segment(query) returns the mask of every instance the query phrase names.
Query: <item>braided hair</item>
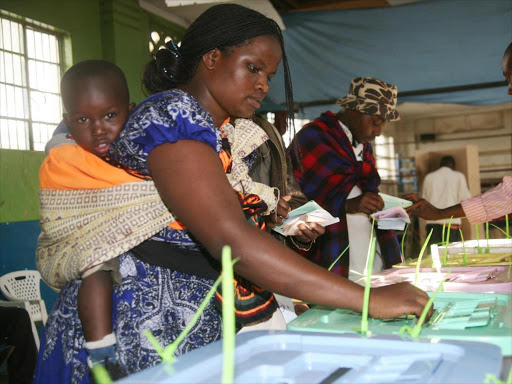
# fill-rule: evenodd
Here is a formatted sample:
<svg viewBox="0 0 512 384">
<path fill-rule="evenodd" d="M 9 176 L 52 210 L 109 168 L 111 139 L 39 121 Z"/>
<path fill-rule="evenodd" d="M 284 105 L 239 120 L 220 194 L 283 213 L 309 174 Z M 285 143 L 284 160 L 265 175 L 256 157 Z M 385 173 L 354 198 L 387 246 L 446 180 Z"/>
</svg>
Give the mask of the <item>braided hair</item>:
<svg viewBox="0 0 512 384">
<path fill-rule="evenodd" d="M 159 50 L 152 61 L 147 64 L 143 76 L 143 85 L 149 94 L 153 94 L 174 88 L 191 80 L 195 74 L 199 63 L 204 54 L 216 48 L 225 53 L 229 53 L 233 48 L 241 46 L 249 40 L 259 36 L 267 35 L 274 36 L 281 44 L 284 76 L 288 126 L 292 126 L 294 117 L 292 84 L 281 30 L 275 21 L 254 10 L 235 4 L 219 4 L 208 9 L 199 16 L 188 28 L 178 48 L 172 40 L 166 43 L 166 49 Z"/>
</svg>

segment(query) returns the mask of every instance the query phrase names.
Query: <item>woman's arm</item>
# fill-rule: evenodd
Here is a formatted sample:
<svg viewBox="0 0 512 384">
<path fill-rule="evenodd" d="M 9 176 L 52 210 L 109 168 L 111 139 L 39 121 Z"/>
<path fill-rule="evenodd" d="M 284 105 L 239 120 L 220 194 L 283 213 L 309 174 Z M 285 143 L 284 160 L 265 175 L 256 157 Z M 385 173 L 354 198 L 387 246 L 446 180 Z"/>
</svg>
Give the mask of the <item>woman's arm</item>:
<svg viewBox="0 0 512 384">
<path fill-rule="evenodd" d="M 502 183 L 480 195 L 463 200 L 461 204 L 467 218 L 472 223 L 483 223 L 500 217 L 512 213 L 512 176 L 504 176 Z"/>
<path fill-rule="evenodd" d="M 482 194 L 474 197 L 463 200 L 461 203 L 442 209 L 437 208 L 432 205 L 425 199 L 421 199 L 415 194 L 409 194 L 402 197 L 415 203 L 405 210 L 412 216 L 417 216 L 424 219 L 431 220 L 465 217 L 472 223 L 484 223 L 512 212 L 512 176 L 504 176 L 502 183 Z"/>
<path fill-rule="evenodd" d="M 155 148 L 148 156 L 147 165 L 162 198 L 172 212 L 186 225 L 188 229 L 208 250 L 212 256 L 220 260 L 222 246 L 231 245 L 233 256 L 240 259 L 235 265 L 236 272 L 263 287 L 277 293 L 309 302 L 361 311 L 363 300 L 363 288 L 316 265 L 288 249 L 270 236 L 247 222 L 235 194 L 228 182 L 216 153 L 208 145 L 195 141 L 183 140 L 175 143 L 166 143 Z M 370 302 L 370 314 L 375 317 L 391 317 L 406 314 L 420 315 L 428 299 L 424 292 L 408 284 L 396 285 L 372 290 Z"/>
<path fill-rule="evenodd" d="M 450 217 L 457 218 L 464 217 L 465 215 L 464 211 L 460 203 L 453 206 L 442 209 L 433 206 L 430 202 L 423 198 L 419 198 L 415 193 L 411 193 L 403 196 L 403 198 L 414 202 L 411 206 L 406 208 L 407 213 L 411 216 L 414 216 L 422 218 L 426 220 L 434 220 L 449 219 Z"/>
</svg>

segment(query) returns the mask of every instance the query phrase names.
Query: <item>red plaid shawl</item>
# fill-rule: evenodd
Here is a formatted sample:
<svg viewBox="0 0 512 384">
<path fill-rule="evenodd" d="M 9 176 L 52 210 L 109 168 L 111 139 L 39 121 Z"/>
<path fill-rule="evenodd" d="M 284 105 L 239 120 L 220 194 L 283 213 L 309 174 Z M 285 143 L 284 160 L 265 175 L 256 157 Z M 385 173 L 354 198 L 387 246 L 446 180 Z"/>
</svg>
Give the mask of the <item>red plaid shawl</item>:
<svg viewBox="0 0 512 384">
<path fill-rule="evenodd" d="M 320 236 L 314 246 L 306 255 L 309 259 L 322 266 L 328 268 L 346 247 L 349 243 L 345 207 L 345 200 L 352 189 L 356 184 L 363 192 L 368 191 L 377 192 L 381 180 L 376 168 L 371 144 L 365 144 L 363 150 L 363 162 L 357 161 L 350 142 L 335 115 L 328 111 L 312 122 L 303 127 L 297 134 L 288 149 L 291 155 L 294 174 L 304 193 L 309 199 L 313 199 L 334 216 L 339 217 L 340 222 L 327 227 L 324 235 Z M 377 230 L 377 235 L 385 265 L 389 267 L 400 261 L 400 250 L 397 238 L 393 231 Z M 349 257 L 346 253 L 331 271 L 344 276 L 348 276 Z"/>
</svg>

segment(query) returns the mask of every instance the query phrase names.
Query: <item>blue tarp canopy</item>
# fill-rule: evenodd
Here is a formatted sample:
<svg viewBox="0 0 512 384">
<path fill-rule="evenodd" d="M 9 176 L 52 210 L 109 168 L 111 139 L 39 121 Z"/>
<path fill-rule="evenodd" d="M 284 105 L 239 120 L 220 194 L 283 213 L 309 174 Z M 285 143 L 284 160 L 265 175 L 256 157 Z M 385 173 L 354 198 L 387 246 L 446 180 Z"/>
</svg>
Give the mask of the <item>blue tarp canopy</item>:
<svg viewBox="0 0 512 384">
<path fill-rule="evenodd" d="M 330 109 L 337 110 L 332 101 L 346 95 L 351 80 L 358 76 L 376 77 L 399 86 L 399 103 L 406 102 L 454 103 L 470 105 L 482 105 L 499 104 L 512 101 L 511 97 L 507 95 L 501 68 L 501 61 L 505 49 L 512 41 L 512 0 L 431 0 L 412 4 L 384 8 L 291 13 L 281 15 L 287 28 L 283 33 L 293 84 L 295 103 L 307 105 L 300 109 L 300 116 L 314 119 L 320 112 Z M 273 82 L 262 109 L 277 109 L 275 105 L 282 105 L 285 101 L 282 68 Z"/>
</svg>

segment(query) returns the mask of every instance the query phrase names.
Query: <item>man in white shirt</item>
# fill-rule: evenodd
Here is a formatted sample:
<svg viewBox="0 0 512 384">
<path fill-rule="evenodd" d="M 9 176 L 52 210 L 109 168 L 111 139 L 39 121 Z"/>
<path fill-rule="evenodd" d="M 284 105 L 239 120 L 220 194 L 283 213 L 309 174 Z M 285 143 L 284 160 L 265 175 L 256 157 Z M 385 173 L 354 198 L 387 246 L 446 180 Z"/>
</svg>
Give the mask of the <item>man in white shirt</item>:
<svg viewBox="0 0 512 384">
<path fill-rule="evenodd" d="M 424 179 L 422 193 L 422 197 L 437 207 L 442 209 L 459 203 L 463 200 L 471 197 L 467 184 L 466 178 L 461 172 L 455 171 L 455 159 L 451 156 L 444 156 L 441 160 L 439 169 L 428 174 Z M 433 229 L 432 235 L 430 239 L 431 244 L 443 242 L 446 238 L 447 234 L 449 219 L 444 219 L 440 220 L 431 220 L 427 221 L 427 234 Z M 461 225 L 461 218 L 453 218 L 451 222 L 449 237 L 449 241 L 461 241 L 459 230 Z M 442 238 L 443 228 L 445 224 L 445 239 Z"/>
</svg>

